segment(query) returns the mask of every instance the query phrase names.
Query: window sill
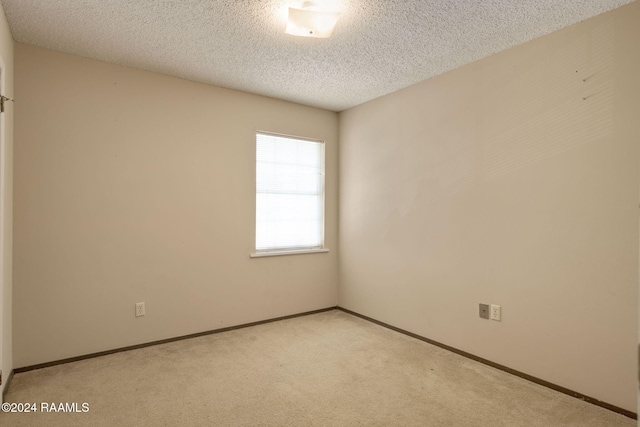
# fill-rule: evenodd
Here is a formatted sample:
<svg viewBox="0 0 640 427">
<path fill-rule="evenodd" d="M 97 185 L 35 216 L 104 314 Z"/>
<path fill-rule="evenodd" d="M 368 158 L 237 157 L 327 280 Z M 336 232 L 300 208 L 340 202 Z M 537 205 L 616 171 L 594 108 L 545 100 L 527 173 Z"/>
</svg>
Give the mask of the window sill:
<svg viewBox="0 0 640 427">
<path fill-rule="evenodd" d="M 276 256 L 291 255 L 307 254 L 318 253 L 325 253 L 329 252 L 329 249 L 324 248 L 322 249 L 294 250 L 290 251 L 285 251 L 263 252 L 258 252 L 250 254 L 250 258 L 255 258 Z"/>
</svg>

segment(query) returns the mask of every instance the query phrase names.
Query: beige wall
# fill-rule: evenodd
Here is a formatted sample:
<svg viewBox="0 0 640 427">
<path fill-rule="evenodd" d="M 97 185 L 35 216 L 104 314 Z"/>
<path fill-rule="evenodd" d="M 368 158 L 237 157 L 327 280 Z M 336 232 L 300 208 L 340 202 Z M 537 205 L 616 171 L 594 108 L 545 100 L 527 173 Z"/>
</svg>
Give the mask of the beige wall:
<svg viewBox="0 0 640 427">
<path fill-rule="evenodd" d="M 15 227 L 14 366 L 18 367 L 333 306 L 337 304 L 337 113 L 122 67 L 16 43 L 15 61 L 16 75 Z M 249 259 L 254 247 L 255 189 L 255 130 L 263 130 L 326 140 L 326 241 L 330 253 Z M 134 318 L 134 303 L 146 301 L 146 317 Z"/>
<path fill-rule="evenodd" d="M 1 261 L 1 269 L 2 281 L 0 285 L 1 298 L 0 317 L 1 362 L 2 378 L 3 382 L 0 386 L 0 399 L 10 373 L 13 367 L 12 348 L 12 237 L 13 163 L 13 116 L 14 104 L 9 102 L 0 120 L 0 132 L 2 133 L 0 151 L 0 236 L 2 236 Z M 13 99 L 13 41 L 2 6 L 0 3 L 0 60 L 3 67 L 2 78 L 2 94 Z"/>
<path fill-rule="evenodd" d="M 344 307 L 526 373 L 635 412 L 638 287 L 638 229 L 640 77 L 640 3 L 635 3 L 343 112 L 340 116 L 340 273 L 339 304 Z M 478 318 L 478 302 L 502 305 L 502 323 Z"/>
</svg>

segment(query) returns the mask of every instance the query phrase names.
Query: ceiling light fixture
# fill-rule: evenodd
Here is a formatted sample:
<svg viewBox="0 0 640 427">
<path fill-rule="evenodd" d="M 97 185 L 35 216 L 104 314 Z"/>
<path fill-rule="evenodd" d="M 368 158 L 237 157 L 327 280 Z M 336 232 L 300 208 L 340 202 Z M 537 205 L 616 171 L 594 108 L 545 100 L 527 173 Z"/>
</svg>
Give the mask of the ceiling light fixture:
<svg viewBox="0 0 640 427">
<path fill-rule="evenodd" d="M 339 12 L 324 10 L 315 2 L 311 1 L 305 1 L 300 8 L 292 7 L 289 8 L 288 21 L 285 31 L 285 33 L 297 36 L 320 38 L 326 38 L 330 37 L 337 22 Z"/>
</svg>

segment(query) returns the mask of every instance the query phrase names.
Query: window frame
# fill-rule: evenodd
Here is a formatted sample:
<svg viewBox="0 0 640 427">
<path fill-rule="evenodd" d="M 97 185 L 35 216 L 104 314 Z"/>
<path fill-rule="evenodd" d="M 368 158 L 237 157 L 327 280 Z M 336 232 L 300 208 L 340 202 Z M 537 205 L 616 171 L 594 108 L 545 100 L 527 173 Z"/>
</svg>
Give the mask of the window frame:
<svg viewBox="0 0 640 427">
<path fill-rule="evenodd" d="M 326 246 L 325 238 L 326 220 L 326 148 L 325 141 L 321 139 L 312 138 L 272 132 L 268 131 L 256 130 L 254 136 L 254 152 L 255 156 L 254 173 L 255 175 L 254 186 L 254 240 L 253 244 L 254 252 L 250 254 L 250 258 L 255 258 L 286 255 L 292 255 L 316 253 L 326 253 L 330 251 Z M 257 172 L 258 160 L 257 156 L 259 135 L 283 138 L 300 141 L 321 144 L 321 187 L 322 191 L 319 196 L 322 204 L 321 232 L 321 245 L 298 248 L 286 247 L 279 247 L 263 249 L 257 249 L 258 211 L 258 179 Z"/>
</svg>

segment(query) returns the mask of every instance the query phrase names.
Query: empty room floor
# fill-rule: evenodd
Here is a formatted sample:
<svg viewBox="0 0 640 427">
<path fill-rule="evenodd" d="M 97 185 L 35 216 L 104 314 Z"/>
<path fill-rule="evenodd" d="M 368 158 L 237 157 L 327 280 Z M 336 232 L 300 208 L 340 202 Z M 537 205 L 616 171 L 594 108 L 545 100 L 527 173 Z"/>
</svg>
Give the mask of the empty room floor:
<svg viewBox="0 0 640 427">
<path fill-rule="evenodd" d="M 0 413 L 0 423 L 3 427 L 18 426 L 307 426 L 562 426 L 636 426 L 635 420 L 557 392 L 359 318 L 339 310 L 323 312 L 109 355 L 22 373 L 15 375 L 6 397 L 8 403 L 36 403 L 36 413 Z M 43 407 L 59 409 L 61 402 L 75 412 L 42 412 Z"/>
</svg>

